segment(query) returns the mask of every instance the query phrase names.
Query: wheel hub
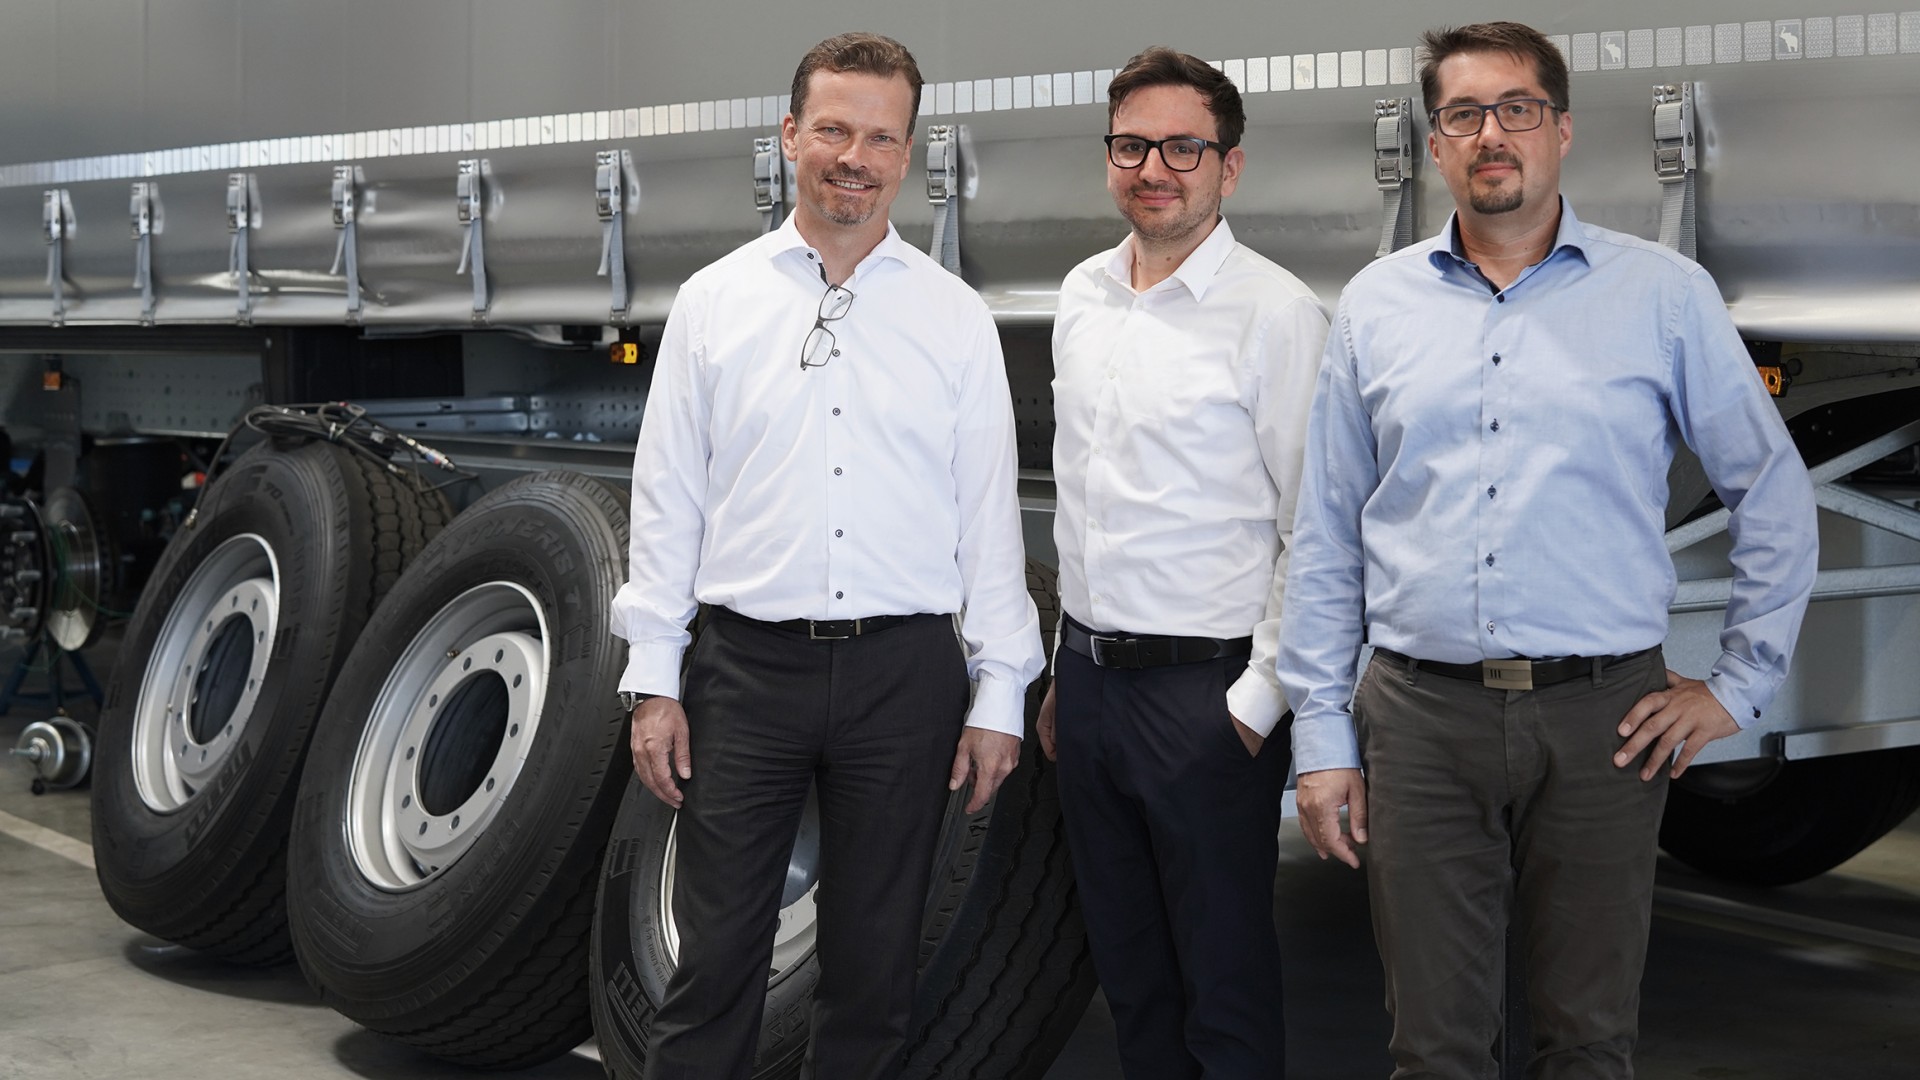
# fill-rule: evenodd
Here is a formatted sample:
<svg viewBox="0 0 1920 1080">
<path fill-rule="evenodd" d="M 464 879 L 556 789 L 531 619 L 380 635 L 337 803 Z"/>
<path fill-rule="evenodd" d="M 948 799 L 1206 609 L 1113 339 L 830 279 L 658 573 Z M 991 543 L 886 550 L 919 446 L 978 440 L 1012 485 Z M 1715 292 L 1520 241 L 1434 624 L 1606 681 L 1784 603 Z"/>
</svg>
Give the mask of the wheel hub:
<svg viewBox="0 0 1920 1080">
<path fill-rule="evenodd" d="M 402 653 L 377 696 L 355 758 L 348 794 L 348 840 L 357 869 L 373 884 L 392 891 L 410 889 L 443 872 L 468 851 L 500 813 L 535 741 L 546 690 L 548 665 L 543 617 L 533 595 L 518 585 L 499 581 L 464 592 L 431 618 Z"/>
<path fill-rule="evenodd" d="M 264 538 L 246 533 L 223 542 L 197 567 L 173 602 L 149 657 L 134 711 L 133 774 L 141 799 L 153 810 L 164 813 L 178 810 L 213 779 L 242 739 L 259 697 L 272 657 L 279 605 L 277 566 Z"/>
</svg>

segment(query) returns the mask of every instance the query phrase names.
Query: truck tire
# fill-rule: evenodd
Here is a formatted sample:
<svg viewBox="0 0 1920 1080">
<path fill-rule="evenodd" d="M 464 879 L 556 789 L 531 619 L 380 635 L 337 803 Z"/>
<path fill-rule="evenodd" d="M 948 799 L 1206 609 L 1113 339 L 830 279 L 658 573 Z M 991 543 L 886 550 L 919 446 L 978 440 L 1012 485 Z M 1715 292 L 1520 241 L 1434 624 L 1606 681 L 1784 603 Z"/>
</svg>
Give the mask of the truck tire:
<svg viewBox="0 0 1920 1080">
<path fill-rule="evenodd" d="M 1920 804 L 1920 746 L 1786 762 L 1740 785 L 1718 782 L 1730 774 L 1713 772 L 1741 766 L 1709 766 L 1688 771 L 1670 790 L 1659 844 L 1676 859 L 1709 876 L 1748 885 L 1777 886 L 1805 880 L 1840 865 L 1905 820 Z"/>
<path fill-rule="evenodd" d="M 289 919 L 300 966 L 325 1003 L 367 1028 L 449 1061 L 487 1068 L 521 1068 L 564 1053 L 590 1035 L 586 954 L 602 850 L 627 776 L 626 726 L 615 695 L 626 657 L 609 630 L 610 602 L 625 577 L 628 527 L 626 495 L 584 475 L 558 472 L 521 477 L 483 497 L 421 554 L 355 644 L 329 700 L 302 778 L 300 804 L 292 826 Z"/>
<path fill-rule="evenodd" d="M 1061 823 L 1053 767 L 1040 753 L 1031 726 L 1047 684 L 1044 678 L 1028 689 L 1028 730 L 1018 767 L 983 811 L 967 817 L 957 797 L 948 805 L 923 925 L 920 969 L 903 1075 L 906 1080 L 1039 1080 L 1070 1036 L 1094 990 L 1094 979 Z M 670 910 L 675 813 L 633 778 L 621 805 L 602 874 L 592 953 L 594 1023 L 608 1076 L 637 1080 L 645 1064 L 648 1024 L 674 969 L 678 940 Z M 817 968 L 812 949 L 812 892 L 794 886 L 806 878 L 817 837 L 811 805 L 803 823 L 779 928 L 753 1076 L 757 1080 L 797 1076 L 804 1057 Z M 1029 562 L 1029 587 L 1049 639 L 1058 621 L 1055 571 Z"/>
<path fill-rule="evenodd" d="M 298 775 L 321 705 L 352 643 L 404 567 L 452 515 L 443 496 L 418 492 L 373 461 L 334 445 L 265 443 L 243 454 L 203 495 L 193 525 L 182 527 L 164 551 L 131 619 L 100 717 L 91 816 L 98 878 L 109 905 L 127 922 L 159 937 L 239 962 L 268 964 L 291 958 L 285 918 L 286 842 Z"/>
</svg>

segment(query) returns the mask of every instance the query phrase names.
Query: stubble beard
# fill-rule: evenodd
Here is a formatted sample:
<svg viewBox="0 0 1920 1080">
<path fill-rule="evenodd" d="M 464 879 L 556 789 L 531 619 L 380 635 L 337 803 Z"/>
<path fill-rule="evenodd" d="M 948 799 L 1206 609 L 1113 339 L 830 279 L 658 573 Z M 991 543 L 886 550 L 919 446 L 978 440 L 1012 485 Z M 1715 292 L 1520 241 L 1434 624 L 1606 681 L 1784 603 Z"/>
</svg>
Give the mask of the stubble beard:
<svg viewBox="0 0 1920 1080">
<path fill-rule="evenodd" d="M 826 197 L 819 202 L 818 208 L 822 217 L 835 224 L 846 227 L 856 227 L 864 225 L 874 216 L 879 204 L 876 197 L 873 202 L 863 204 L 857 201 L 861 197 L 832 186 L 831 181 L 837 179 L 871 184 L 875 182 L 872 177 L 856 172 L 836 171 L 820 179 L 827 190 Z M 872 193 L 877 196 L 879 189 L 876 185 Z"/>
<path fill-rule="evenodd" d="M 1135 210 L 1129 202 L 1121 207 L 1122 214 L 1138 237 L 1150 243 L 1166 243 L 1186 239 L 1215 220 L 1218 214 L 1219 199 L 1208 200 L 1207 206 L 1196 204 L 1194 194 L 1190 193 L 1184 196 L 1185 212 L 1153 214 Z M 1143 190 L 1166 190 L 1149 188 Z"/>
</svg>

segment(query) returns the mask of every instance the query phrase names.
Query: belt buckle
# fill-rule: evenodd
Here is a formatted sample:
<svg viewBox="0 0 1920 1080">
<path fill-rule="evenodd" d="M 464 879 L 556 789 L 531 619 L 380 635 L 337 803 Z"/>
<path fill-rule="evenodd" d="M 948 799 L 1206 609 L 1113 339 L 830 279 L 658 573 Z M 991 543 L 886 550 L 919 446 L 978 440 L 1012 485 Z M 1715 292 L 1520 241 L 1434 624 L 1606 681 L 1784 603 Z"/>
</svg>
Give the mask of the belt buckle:
<svg viewBox="0 0 1920 1080">
<path fill-rule="evenodd" d="M 839 621 L 842 620 L 808 620 L 808 634 L 809 640 L 818 641 L 833 641 L 846 640 L 857 635 L 859 620 L 853 620 L 854 628 L 854 634 L 825 635 L 818 633 L 816 628 L 819 623 Z"/>
<path fill-rule="evenodd" d="M 1503 690 L 1528 691 L 1533 689 L 1532 661 L 1522 658 L 1482 661 L 1483 686 Z"/>
<path fill-rule="evenodd" d="M 1109 668 L 1140 668 L 1137 639 L 1089 635 L 1092 646 L 1093 658 L 1097 666 Z"/>
</svg>

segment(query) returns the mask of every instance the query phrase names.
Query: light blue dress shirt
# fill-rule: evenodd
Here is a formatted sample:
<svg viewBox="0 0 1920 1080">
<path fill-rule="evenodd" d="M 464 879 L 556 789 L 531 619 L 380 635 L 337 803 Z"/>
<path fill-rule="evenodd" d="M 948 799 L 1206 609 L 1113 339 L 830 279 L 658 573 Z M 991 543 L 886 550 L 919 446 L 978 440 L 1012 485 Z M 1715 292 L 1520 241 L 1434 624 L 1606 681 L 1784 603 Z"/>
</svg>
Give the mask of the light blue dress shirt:
<svg viewBox="0 0 1920 1080">
<path fill-rule="evenodd" d="M 1708 689 L 1743 726 L 1759 715 L 1783 682 L 1817 567 L 1817 526 L 1810 478 L 1708 274 L 1693 262 L 1640 238 L 1581 224 L 1565 201 L 1551 253 L 1498 291 L 1459 250 L 1452 217 L 1440 235 L 1372 263 L 1347 285 L 1333 323 L 1312 409 L 1277 667 L 1296 716 L 1292 734 L 1298 772 L 1360 766 L 1350 707 L 1361 640 L 1420 659 L 1461 664 L 1491 658 L 1613 655 L 1661 643 L 1677 578 L 1664 542 L 1668 467 L 1682 439 L 1698 455 L 1717 494 L 1732 511 L 1734 587 Z"/>
</svg>

